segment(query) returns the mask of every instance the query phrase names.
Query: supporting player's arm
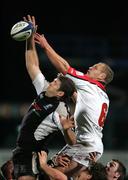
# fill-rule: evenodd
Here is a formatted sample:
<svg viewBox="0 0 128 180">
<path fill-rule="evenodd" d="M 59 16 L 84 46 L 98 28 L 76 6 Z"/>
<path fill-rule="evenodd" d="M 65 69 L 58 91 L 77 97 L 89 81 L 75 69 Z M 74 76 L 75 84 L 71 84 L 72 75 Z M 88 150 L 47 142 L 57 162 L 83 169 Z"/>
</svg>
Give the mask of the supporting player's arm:
<svg viewBox="0 0 128 180">
<path fill-rule="evenodd" d="M 42 45 L 41 46 L 45 51 L 45 52 L 47 55 L 52 64 L 55 66 L 58 71 L 64 74 L 66 74 L 70 66 L 68 62 L 58 54 L 55 52 L 55 51 L 50 45 L 47 41 L 45 37 L 43 36 L 45 35 L 41 35 L 37 33 L 35 35 L 35 40 L 38 44 Z"/>
<path fill-rule="evenodd" d="M 74 131 L 72 130 L 75 128 L 74 119 L 72 115 L 70 118 L 68 116 L 65 120 L 65 118 L 60 118 L 60 121 L 63 128 L 64 137 L 67 144 L 71 145 L 76 144 L 76 135 Z"/>
<path fill-rule="evenodd" d="M 47 175 L 48 175 L 51 180 L 67 180 L 66 174 L 65 176 L 62 172 L 61 172 L 58 170 L 51 167 L 47 164 L 47 155 L 45 151 L 41 151 L 39 154 L 38 152 L 40 165 L 42 169 Z"/>
</svg>

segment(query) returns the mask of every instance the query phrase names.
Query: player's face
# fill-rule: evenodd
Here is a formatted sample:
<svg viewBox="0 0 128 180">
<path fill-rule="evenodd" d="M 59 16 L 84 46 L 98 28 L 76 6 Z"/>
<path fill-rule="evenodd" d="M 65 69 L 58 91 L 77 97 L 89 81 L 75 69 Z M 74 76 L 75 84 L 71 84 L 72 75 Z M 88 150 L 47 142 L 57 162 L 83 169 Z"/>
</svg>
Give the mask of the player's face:
<svg viewBox="0 0 128 180">
<path fill-rule="evenodd" d="M 92 176 L 88 173 L 89 172 L 85 170 L 81 172 L 73 179 L 76 180 L 90 180 Z"/>
<path fill-rule="evenodd" d="M 87 74 L 90 78 L 98 80 L 103 80 L 101 79 L 105 77 L 104 75 L 103 77 L 104 71 L 104 64 L 100 63 L 94 65 L 88 68 L 90 69 L 87 71 Z"/>
<path fill-rule="evenodd" d="M 55 78 L 49 85 L 47 89 L 46 95 L 47 94 L 52 97 L 55 96 L 62 96 L 64 94 L 61 90 L 60 92 L 59 89 L 61 85 L 61 81 L 57 78 Z"/>
<path fill-rule="evenodd" d="M 109 178 L 113 179 L 119 175 L 119 173 L 117 172 L 119 165 L 118 163 L 112 160 L 111 161 L 107 163 L 106 170 L 108 178 L 111 179 Z"/>
</svg>

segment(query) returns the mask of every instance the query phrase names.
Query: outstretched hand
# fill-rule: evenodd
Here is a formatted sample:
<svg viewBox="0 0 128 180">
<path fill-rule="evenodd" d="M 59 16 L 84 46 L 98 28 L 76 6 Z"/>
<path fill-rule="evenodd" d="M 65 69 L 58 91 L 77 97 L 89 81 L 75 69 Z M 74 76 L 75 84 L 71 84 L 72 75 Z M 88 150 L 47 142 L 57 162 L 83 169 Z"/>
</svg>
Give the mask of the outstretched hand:
<svg viewBox="0 0 128 180">
<path fill-rule="evenodd" d="M 42 49 L 43 48 L 48 44 L 46 39 L 43 34 L 41 36 L 39 33 L 35 33 L 34 38 L 35 38 L 35 42 L 40 45 L 41 45 Z"/>
<path fill-rule="evenodd" d="M 37 30 L 38 25 L 36 25 L 35 17 L 33 16 L 28 15 L 25 17 L 24 15 L 23 19 L 24 21 L 32 23 L 32 24 L 34 28 L 34 32 L 33 30 L 34 34 Z"/>
</svg>

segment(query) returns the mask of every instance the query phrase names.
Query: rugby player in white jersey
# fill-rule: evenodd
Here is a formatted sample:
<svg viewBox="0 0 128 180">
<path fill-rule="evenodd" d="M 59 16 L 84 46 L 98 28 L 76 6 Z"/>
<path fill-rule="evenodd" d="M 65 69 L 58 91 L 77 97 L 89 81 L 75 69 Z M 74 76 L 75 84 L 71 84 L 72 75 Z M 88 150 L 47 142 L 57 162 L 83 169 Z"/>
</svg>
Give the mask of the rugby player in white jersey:
<svg viewBox="0 0 128 180">
<path fill-rule="evenodd" d="M 76 105 L 74 114 L 74 118 L 76 126 L 77 144 L 71 146 L 67 145 L 62 151 L 61 153 L 67 154 L 68 156 L 72 158 L 71 169 L 74 169 L 79 163 L 89 167 L 89 162 L 88 157 L 90 152 L 95 152 L 96 156 L 96 161 L 102 156 L 103 152 L 102 132 L 105 120 L 108 112 L 109 106 L 109 98 L 106 92 L 106 85 L 112 81 L 114 73 L 110 67 L 107 64 L 100 62 L 90 67 L 86 73 L 80 72 L 70 66 L 68 62 L 58 54 L 55 51 L 49 44 L 44 36 L 37 33 L 35 35 L 35 41 L 40 44 L 43 49 L 52 63 L 57 69 L 60 72 L 74 81 L 77 89 L 77 94 Z M 69 166 L 67 170 L 61 168 L 59 169 L 63 172 L 71 171 L 70 170 Z"/>
</svg>

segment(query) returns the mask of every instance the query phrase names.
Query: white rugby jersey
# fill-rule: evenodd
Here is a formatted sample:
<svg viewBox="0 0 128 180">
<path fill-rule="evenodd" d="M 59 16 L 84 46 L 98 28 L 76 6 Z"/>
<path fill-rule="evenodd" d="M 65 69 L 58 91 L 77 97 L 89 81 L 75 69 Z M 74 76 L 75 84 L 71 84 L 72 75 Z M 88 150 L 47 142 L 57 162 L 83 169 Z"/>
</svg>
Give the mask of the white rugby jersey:
<svg viewBox="0 0 128 180">
<path fill-rule="evenodd" d="M 38 96 L 42 91 L 46 91 L 46 90 L 49 84 L 49 82 L 47 81 L 42 73 L 38 73 L 33 82 L 32 82 L 36 90 Z"/>
<path fill-rule="evenodd" d="M 77 90 L 77 98 L 75 111 L 74 116 L 74 118 L 76 122 L 76 126 L 77 142 L 80 143 L 84 144 L 87 148 L 87 152 L 94 151 L 100 152 L 101 154 L 103 153 L 102 132 L 103 126 L 105 121 L 109 106 L 109 99 L 105 91 L 105 89 L 104 85 L 99 82 L 95 80 L 90 79 L 88 76 L 83 73 L 78 71 L 71 67 L 70 67 L 66 76 L 73 80 L 76 86 Z"/>
<path fill-rule="evenodd" d="M 36 130 L 34 134 L 36 140 L 40 140 L 45 139 L 45 137 L 49 135 L 51 133 L 58 130 L 59 129 L 63 134 L 63 130 L 59 119 L 59 114 L 66 117 L 67 115 L 67 111 L 65 106 L 63 102 L 60 102 L 59 106 L 57 107 L 56 111 L 47 116 L 41 123 Z M 33 82 L 33 84 L 36 90 L 37 94 L 40 94 L 41 92 L 46 90 L 49 84 L 49 83 L 45 78 L 42 73 L 39 73 L 36 77 Z"/>
</svg>

